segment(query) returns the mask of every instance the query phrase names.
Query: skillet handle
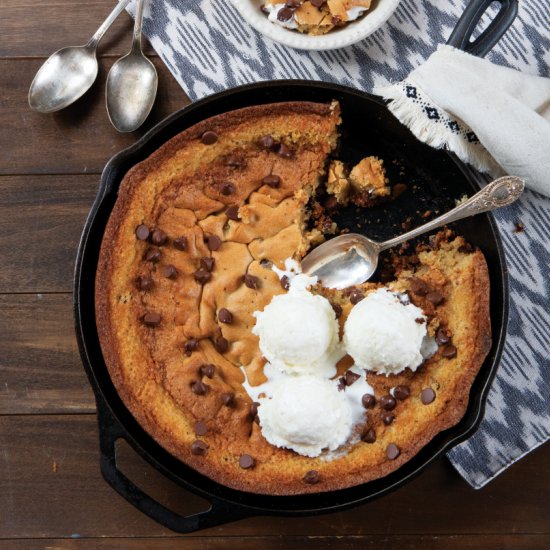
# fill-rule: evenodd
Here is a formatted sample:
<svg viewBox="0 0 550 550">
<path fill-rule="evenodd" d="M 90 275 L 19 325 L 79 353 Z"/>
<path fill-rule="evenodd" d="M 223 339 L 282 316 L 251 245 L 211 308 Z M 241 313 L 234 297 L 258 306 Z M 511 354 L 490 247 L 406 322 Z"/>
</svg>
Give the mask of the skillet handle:
<svg viewBox="0 0 550 550">
<path fill-rule="evenodd" d="M 481 57 L 485 56 L 505 33 L 516 17 L 518 10 L 518 0 L 471 0 L 457 24 L 447 42 L 447 44 L 463 50 L 468 53 Z M 471 36 L 485 13 L 491 4 L 497 1 L 500 5 L 499 11 L 486 29 L 474 40 L 470 41 Z"/>
<path fill-rule="evenodd" d="M 138 487 L 118 469 L 116 455 L 115 443 L 120 438 L 126 439 L 126 433 L 103 402 L 103 398 L 98 395 L 97 400 L 98 423 L 100 438 L 100 467 L 102 475 L 109 485 L 126 500 L 146 515 L 168 528 L 179 533 L 189 533 L 223 524 L 254 515 L 249 511 L 237 505 L 231 505 L 216 499 L 211 499 L 209 509 L 186 516 L 181 515 L 169 509 L 148 495 Z"/>
</svg>

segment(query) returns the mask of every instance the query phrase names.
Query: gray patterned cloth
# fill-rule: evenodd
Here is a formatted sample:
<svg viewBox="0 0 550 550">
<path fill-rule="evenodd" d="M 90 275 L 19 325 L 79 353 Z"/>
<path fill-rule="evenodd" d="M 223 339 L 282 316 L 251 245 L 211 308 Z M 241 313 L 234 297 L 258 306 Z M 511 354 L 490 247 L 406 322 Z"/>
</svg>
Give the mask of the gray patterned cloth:
<svg viewBox="0 0 550 550">
<path fill-rule="evenodd" d="M 149 0 L 145 14 L 144 33 L 187 94 L 194 100 L 237 85 L 264 80 L 294 78 L 321 80 L 347 85 L 370 92 L 373 88 L 400 80 L 429 57 L 438 44 L 445 42 L 466 4 L 466 0 L 403 0 L 387 24 L 358 45 L 335 51 L 307 52 L 293 50 L 264 38 L 249 26 L 227 0 Z M 548 440 L 550 433 L 550 413 L 548 402 L 550 391 L 550 279 L 550 199 L 527 190 L 519 202 L 495 214 L 506 250 L 511 288 L 510 320 L 505 351 L 488 399 L 485 417 L 477 432 L 468 440 L 449 451 L 448 457 L 459 472 L 473 487 L 480 488 L 527 453 Z M 487 57 L 495 63 L 515 68 L 526 73 L 549 76 L 550 60 L 550 11 L 548 0 L 521 0 L 517 20 Z M 514 228 L 520 221 L 525 231 L 515 233 Z"/>
</svg>

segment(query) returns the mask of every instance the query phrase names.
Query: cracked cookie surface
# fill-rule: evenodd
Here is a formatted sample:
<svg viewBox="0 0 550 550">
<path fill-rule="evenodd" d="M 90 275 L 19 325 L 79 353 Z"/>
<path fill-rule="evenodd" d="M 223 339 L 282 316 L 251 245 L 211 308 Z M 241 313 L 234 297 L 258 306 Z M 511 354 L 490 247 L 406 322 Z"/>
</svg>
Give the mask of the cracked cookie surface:
<svg viewBox="0 0 550 550">
<path fill-rule="evenodd" d="M 415 270 L 402 269 L 395 283 L 396 290 L 409 291 L 413 301 L 435 316 L 435 306 L 423 295 L 414 292 L 420 278 L 431 293 L 441 293 L 445 300 L 437 308 L 438 324 L 432 331 L 444 329 L 459 353 L 446 357 L 441 350 L 418 371 L 388 378 L 369 375 L 369 382 L 380 397 L 396 386 L 406 384 L 411 397 L 396 404 L 394 421 L 386 426 L 380 403 L 367 410 L 368 426 L 375 436 L 349 449 L 346 455 L 331 461 L 309 458 L 269 445 L 262 436 L 253 404 L 243 388 L 242 365 L 252 386 L 265 380 L 252 313 L 263 309 L 274 295 L 286 292 L 271 265 L 281 268 L 288 257 L 300 258 L 307 252 L 311 238 L 306 229 L 307 203 L 324 176 L 328 154 L 335 148 L 340 117 L 338 106 L 300 102 L 251 107 L 205 120 L 176 136 L 125 176 L 104 236 L 96 280 L 96 318 L 103 354 L 113 381 L 123 401 L 145 430 L 173 455 L 216 481 L 241 490 L 272 494 L 290 494 L 331 490 L 354 485 L 383 476 L 403 464 L 439 431 L 457 422 L 465 410 L 470 384 L 481 365 L 490 341 L 487 270 L 482 253 L 474 250 L 461 251 L 462 239 L 446 239 L 436 248 L 421 253 Z M 357 295 L 377 286 L 369 283 L 346 294 L 321 290 L 340 310 L 339 322 L 343 324 Z M 428 387 L 438 395 L 427 405 L 422 397 Z M 388 461 L 392 444 L 399 447 L 399 454 Z"/>
</svg>

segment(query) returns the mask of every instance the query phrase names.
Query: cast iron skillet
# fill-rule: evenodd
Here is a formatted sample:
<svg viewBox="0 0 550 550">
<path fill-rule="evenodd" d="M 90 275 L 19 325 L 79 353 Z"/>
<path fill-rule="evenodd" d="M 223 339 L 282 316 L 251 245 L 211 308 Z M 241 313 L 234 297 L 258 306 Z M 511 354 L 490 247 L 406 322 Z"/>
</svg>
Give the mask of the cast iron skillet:
<svg viewBox="0 0 550 550">
<path fill-rule="evenodd" d="M 367 154 L 374 154 L 386 160 L 392 182 L 402 181 L 408 185 L 407 191 L 387 207 L 381 206 L 369 211 L 367 221 L 363 211 L 343 210 L 339 224 L 378 239 L 391 237 L 401 231 L 400 224 L 409 217 L 414 225 L 421 222 L 419 214 L 449 208 L 456 198 L 475 192 L 483 179 L 451 154 L 433 149 L 419 142 L 387 110 L 382 99 L 343 86 L 307 81 L 276 81 L 245 86 L 214 95 L 193 104 L 172 115 L 155 127 L 133 146 L 117 155 L 107 164 L 101 178 L 99 191 L 84 228 L 77 256 L 74 284 L 74 309 L 77 337 L 82 360 L 96 397 L 100 439 L 100 464 L 103 477 L 125 499 L 153 519 L 175 531 L 185 533 L 256 515 L 303 515 L 337 511 L 364 503 L 401 486 L 450 448 L 468 437 L 477 427 L 483 415 L 485 400 L 502 352 L 508 315 L 508 287 L 504 254 L 493 218 L 489 215 L 481 215 L 457 223 L 457 230 L 485 253 L 489 265 L 491 288 L 490 304 L 493 339 L 492 347 L 471 389 L 469 405 L 465 415 L 458 425 L 439 434 L 411 460 L 386 477 L 347 489 L 310 495 L 288 496 L 272 496 L 241 492 L 221 485 L 200 474 L 172 456 L 154 441 L 138 424 L 120 399 L 112 383 L 102 356 L 97 334 L 94 305 L 94 281 L 103 232 L 116 199 L 120 181 L 130 168 L 147 157 L 173 136 L 201 120 L 226 111 L 257 104 L 295 100 L 327 102 L 337 98 L 342 106 L 344 122 L 340 158 L 353 163 Z M 114 443 L 120 438 L 124 439 L 156 469 L 175 482 L 209 501 L 212 505 L 208 510 L 188 516 L 175 513 L 147 495 L 118 469 Z M 480 17 L 493 0 L 476 0 L 469 5 L 448 43 L 480 55 L 486 54 L 513 21 L 517 10 L 517 0 L 500 0 L 500 11 L 489 27 L 473 42 L 468 41 Z"/>
</svg>

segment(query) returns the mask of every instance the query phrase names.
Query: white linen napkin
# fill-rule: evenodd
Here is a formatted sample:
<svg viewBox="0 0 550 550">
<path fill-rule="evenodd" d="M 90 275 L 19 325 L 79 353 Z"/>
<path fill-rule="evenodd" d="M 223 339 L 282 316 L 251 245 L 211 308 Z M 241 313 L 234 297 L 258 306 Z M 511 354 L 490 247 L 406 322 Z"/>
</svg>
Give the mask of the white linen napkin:
<svg viewBox="0 0 550 550">
<path fill-rule="evenodd" d="M 463 161 L 471 164 L 480 171 L 496 176 L 506 173 L 524 178 L 528 187 L 550 197 L 550 79 L 521 72 L 489 62 L 448 45 L 441 45 L 424 63 L 410 73 L 406 79 L 398 83 L 376 88 L 375 93 L 392 100 L 388 109 L 422 141 L 434 147 L 450 149 Z"/>
</svg>

